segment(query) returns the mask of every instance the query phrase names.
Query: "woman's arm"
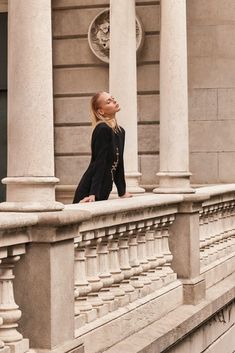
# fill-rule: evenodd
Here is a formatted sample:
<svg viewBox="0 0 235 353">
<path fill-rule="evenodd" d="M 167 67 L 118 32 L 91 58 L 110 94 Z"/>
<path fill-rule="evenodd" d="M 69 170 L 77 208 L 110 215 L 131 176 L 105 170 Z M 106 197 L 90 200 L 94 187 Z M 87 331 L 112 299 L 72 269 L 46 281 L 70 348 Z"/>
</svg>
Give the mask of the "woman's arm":
<svg viewBox="0 0 235 353">
<path fill-rule="evenodd" d="M 126 186 L 125 177 L 124 166 L 123 155 L 125 140 L 125 131 L 126 130 L 122 129 L 122 137 L 120 149 L 119 153 L 120 153 L 119 157 L 119 161 L 116 172 L 114 178 L 114 182 L 117 188 L 118 194 L 121 197 L 125 195 L 126 191 Z"/>
</svg>

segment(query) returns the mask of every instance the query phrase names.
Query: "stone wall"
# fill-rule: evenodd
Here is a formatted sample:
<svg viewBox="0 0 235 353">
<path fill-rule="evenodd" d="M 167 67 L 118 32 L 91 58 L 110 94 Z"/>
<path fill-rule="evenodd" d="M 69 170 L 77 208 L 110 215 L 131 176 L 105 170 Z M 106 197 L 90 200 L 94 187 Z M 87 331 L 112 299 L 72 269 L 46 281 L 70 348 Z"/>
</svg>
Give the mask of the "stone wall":
<svg viewBox="0 0 235 353">
<path fill-rule="evenodd" d="M 190 170 L 193 174 L 191 181 L 195 184 L 233 182 L 235 178 L 235 172 L 231 166 L 235 157 L 235 141 L 234 137 L 235 125 L 234 115 L 235 109 L 235 77 L 234 73 L 235 57 L 235 51 L 233 43 L 234 31 L 235 6 L 233 0 L 187 0 L 188 35 L 189 102 L 190 156 Z M 101 11 L 109 6 L 109 0 L 53 0 L 53 36 L 54 78 L 56 175 L 60 178 L 61 185 L 76 185 L 88 164 L 90 157 L 90 136 L 92 131 L 90 126 L 89 105 L 90 98 L 96 91 L 108 90 L 108 66 L 95 57 L 88 45 L 87 35 L 89 26 L 93 18 Z M 136 11 L 143 24 L 145 32 L 144 45 L 138 58 L 138 127 L 139 149 L 139 168 L 142 174 L 141 185 L 152 187 L 157 181 L 156 174 L 158 170 L 159 138 L 159 54 L 160 20 L 160 1 L 136 0 Z"/>
<path fill-rule="evenodd" d="M 218 312 L 200 327 L 179 343 L 170 349 L 163 352 L 166 353 L 187 353 L 191 352 L 200 353 L 200 352 L 207 353 L 234 353 L 235 341 L 235 328 L 234 324 L 235 320 L 235 305 L 234 301 L 222 309 Z"/>
<path fill-rule="evenodd" d="M 88 45 L 87 35 L 89 26 L 93 18 L 101 11 L 109 6 L 109 0 L 53 0 L 53 52 L 54 74 L 55 132 L 55 146 L 56 176 L 59 177 L 61 185 L 76 185 L 88 164 L 90 157 L 90 136 L 92 131 L 90 126 L 89 105 L 90 97 L 96 92 L 102 90 L 108 90 L 108 66 L 95 57 Z M 142 175 L 141 184 L 155 184 L 158 165 L 159 139 L 159 42 L 160 20 L 160 1 L 137 1 L 136 3 L 136 12 L 143 24 L 145 35 L 144 44 L 138 58 L 138 127 L 139 149 L 139 164 Z"/>
<path fill-rule="evenodd" d="M 187 0 L 188 40 L 189 94 L 190 143 L 190 149 L 191 153 L 190 158 L 191 166 L 190 170 L 193 174 L 192 181 L 195 183 L 215 183 L 234 182 L 235 178 L 235 169 L 232 167 L 235 160 L 235 141 L 234 137 L 235 129 L 235 51 L 234 43 L 235 23 L 235 2 L 232 0 Z"/>
</svg>

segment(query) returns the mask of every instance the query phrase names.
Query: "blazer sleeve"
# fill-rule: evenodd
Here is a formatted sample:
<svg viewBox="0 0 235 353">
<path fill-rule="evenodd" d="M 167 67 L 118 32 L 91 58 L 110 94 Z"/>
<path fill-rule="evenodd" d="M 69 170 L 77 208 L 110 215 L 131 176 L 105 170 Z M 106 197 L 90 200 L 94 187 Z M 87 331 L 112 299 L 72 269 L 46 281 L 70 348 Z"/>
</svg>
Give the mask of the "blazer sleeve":
<svg viewBox="0 0 235 353">
<path fill-rule="evenodd" d="M 102 185 L 104 175 L 107 161 L 108 153 L 110 149 L 110 145 L 112 140 L 112 133 L 110 128 L 105 126 L 100 125 L 95 133 L 93 137 L 92 146 L 92 153 L 94 157 L 93 173 L 89 195 L 95 195 L 98 199 Z"/>
<path fill-rule="evenodd" d="M 123 155 L 125 139 L 125 132 L 123 129 L 123 136 L 121 150 L 120 157 L 116 172 L 114 178 L 114 182 L 117 188 L 118 194 L 119 196 L 123 196 L 126 192 L 126 186 L 125 177 L 124 166 Z"/>
</svg>

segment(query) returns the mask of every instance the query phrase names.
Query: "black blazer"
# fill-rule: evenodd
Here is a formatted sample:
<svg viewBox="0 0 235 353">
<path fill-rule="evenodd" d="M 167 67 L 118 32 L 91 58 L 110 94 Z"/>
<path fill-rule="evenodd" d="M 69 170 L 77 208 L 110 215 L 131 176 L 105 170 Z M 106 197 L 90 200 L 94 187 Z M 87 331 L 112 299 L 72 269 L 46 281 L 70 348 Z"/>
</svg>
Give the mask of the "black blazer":
<svg viewBox="0 0 235 353">
<path fill-rule="evenodd" d="M 77 203 L 86 196 L 95 195 L 95 200 L 106 200 L 109 196 L 114 182 L 117 188 L 119 197 L 120 196 L 124 195 L 126 191 L 126 186 L 124 172 L 123 154 L 124 150 L 125 132 L 123 128 L 116 133 L 105 123 L 102 122 L 97 125 L 93 131 L 91 143 L 91 160 L 88 168 L 81 179 L 76 190 L 73 203 Z"/>
</svg>

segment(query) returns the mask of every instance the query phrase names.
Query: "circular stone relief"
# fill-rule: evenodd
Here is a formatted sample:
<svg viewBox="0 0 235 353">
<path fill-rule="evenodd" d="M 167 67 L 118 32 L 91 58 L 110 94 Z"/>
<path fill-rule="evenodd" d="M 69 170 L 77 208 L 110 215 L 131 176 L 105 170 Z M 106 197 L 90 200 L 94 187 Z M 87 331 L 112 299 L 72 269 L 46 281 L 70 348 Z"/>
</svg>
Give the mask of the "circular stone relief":
<svg viewBox="0 0 235 353">
<path fill-rule="evenodd" d="M 88 32 L 88 40 L 90 48 L 95 55 L 101 60 L 106 63 L 110 62 L 109 61 L 110 37 L 110 14 L 109 10 L 104 10 L 97 15 L 90 24 Z M 143 44 L 144 36 L 144 31 L 140 20 L 136 15 L 136 49 L 138 54 Z"/>
</svg>

